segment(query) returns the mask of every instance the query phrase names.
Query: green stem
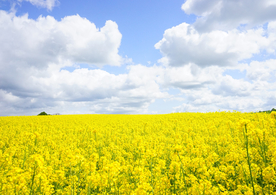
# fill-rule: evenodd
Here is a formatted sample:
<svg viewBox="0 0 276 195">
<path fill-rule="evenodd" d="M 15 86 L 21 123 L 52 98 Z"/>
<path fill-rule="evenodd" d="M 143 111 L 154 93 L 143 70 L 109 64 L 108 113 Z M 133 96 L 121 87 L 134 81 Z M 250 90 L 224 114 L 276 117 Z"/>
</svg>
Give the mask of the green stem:
<svg viewBox="0 0 276 195">
<path fill-rule="evenodd" d="M 80 167 L 81 162 L 79 162 L 79 166 L 78 177 L 77 192 L 78 195 L 80 194 L 80 188 L 79 190 L 80 182 L 80 173 L 81 165 Z"/>
<path fill-rule="evenodd" d="M 246 143 L 245 141 L 247 154 L 247 159 L 249 167 L 250 174 L 252 187 L 253 189 L 253 193 L 254 195 L 256 194 L 255 192 L 253 178 L 252 173 L 250 160 L 249 149 L 248 136 L 245 134 L 247 134 L 247 130 L 246 125 L 248 124 L 245 124 L 245 132 L 243 131 L 245 137 Z"/>
<path fill-rule="evenodd" d="M 30 188 L 31 188 L 30 195 L 33 194 L 33 188 L 34 182 L 36 171 L 36 164 L 35 162 L 34 171 L 32 177 L 31 185 Z"/>
<path fill-rule="evenodd" d="M 182 167 L 184 167 L 180 157 L 179 154 L 179 153 L 176 154 L 178 155 L 181 165 L 182 172 L 183 174 L 183 178 L 186 190 L 186 194 L 188 195 L 188 190 L 186 181 L 185 177 L 184 173 L 185 174 L 184 168 Z"/>
<path fill-rule="evenodd" d="M 150 167 L 151 175 L 151 180 L 152 194 L 154 195 L 153 181 L 152 168 L 152 158 L 151 161 Z"/>
</svg>

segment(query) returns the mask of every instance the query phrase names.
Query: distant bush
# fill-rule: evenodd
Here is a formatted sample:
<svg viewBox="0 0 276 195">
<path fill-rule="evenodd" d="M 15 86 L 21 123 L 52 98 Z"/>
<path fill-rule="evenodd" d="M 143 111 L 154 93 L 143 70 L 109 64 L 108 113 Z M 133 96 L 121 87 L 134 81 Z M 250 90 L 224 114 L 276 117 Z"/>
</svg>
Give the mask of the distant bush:
<svg viewBox="0 0 276 195">
<path fill-rule="evenodd" d="M 276 111 L 276 109 L 274 108 L 270 109 L 272 110 L 263 111 L 259 111 L 259 113 L 260 113 L 264 112 L 269 114 L 273 111 Z"/>
<path fill-rule="evenodd" d="M 40 115 L 49 115 L 47 113 L 43 111 L 43 113 L 42 111 L 39 115 L 38 113 L 38 117 Z"/>
</svg>

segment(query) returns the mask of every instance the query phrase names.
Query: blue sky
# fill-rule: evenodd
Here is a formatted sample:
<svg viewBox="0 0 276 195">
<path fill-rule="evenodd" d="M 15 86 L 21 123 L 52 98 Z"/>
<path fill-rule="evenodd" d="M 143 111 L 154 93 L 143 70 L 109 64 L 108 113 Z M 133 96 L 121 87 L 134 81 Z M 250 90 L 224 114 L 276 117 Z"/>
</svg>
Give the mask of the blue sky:
<svg viewBox="0 0 276 195">
<path fill-rule="evenodd" d="M 93 23 L 99 28 L 105 25 L 106 20 L 110 20 L 114 21 L 118 24 L 120 32 L 123 36 L 120 47 L 119 54 L 123 56 L 127 55 L 132 58 L 134 63 L 143 64 L 148 64 L 148 61 L 155 62 L 157 58 L 161 58 L 160 52 L 154 48 L 154 44 L 158 42 L 162 37 L 165 30 L 171 27 L 179 24 L 183 22 L 193 23 L 197 16 L 185 14 L 181 9 L 181 5 L 183 4 L 183 0 L 175 0 L 171 1 L 167 0 L 135 1 L 124 0 L 116 1 L 105 0 L 99 1 L 76 1 L 70 0 L 68 1 L 59 1 L 58 6 L 54 8 L 50 11 L 46 9 L 34 7 L 31 3 L 23 1 L 20 5 L 16 6 L 17 15 L 29 14 L 29 18 L 36 19 L 41 15 L 44 16 L 50 15 L 59 21 L 66 16 L 79 14 L 82 17 L 86 18 Z M 10 10 L 10 3 L 6 2 L 5 5 L 6 10 Z"/>
<path fill-rule="evenodd" d="M 154 0 L 147 1 L 139 0 L 121 0 L 117 1 L 103 0 L 94 1 L 30 0 L 0 0 L 0 80 L 0 115 L 34 115 L 40 112 L 68 114 L 110 113 L 123 114 L 152 114 L 178 112 L 205 112 L 238 110 L 244 112 L 270 109 L 276 106 L 276 62 L 275 58 L 276 38 L 276 2 L 269 0 L 260 1 L 254 0 L 245 0 L 241 2 L 222 0 Z"/>
</svg>

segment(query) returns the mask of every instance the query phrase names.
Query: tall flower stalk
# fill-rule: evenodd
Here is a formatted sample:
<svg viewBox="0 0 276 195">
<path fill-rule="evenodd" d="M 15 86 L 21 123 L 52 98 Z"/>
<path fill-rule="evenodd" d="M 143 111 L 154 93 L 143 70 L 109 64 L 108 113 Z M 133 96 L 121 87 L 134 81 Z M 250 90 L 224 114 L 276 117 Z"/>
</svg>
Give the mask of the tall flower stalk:
<svg viewBox="0 0 276 195">
<path fill-rule="evenodd" d="M 253 179 L 251 166 L 250 159 L 249 148 L 249 144 L 247 132 L 247 124 L 245 124 L 243 131 L 244 136 L 245 140 L 245 144 L 247 153 L 247 160 L 249 168 L 250 173 L 251 183 L 253 189 L 253 193 L 254 195 L 256 194 L 255 192 Z"/>
</svg>

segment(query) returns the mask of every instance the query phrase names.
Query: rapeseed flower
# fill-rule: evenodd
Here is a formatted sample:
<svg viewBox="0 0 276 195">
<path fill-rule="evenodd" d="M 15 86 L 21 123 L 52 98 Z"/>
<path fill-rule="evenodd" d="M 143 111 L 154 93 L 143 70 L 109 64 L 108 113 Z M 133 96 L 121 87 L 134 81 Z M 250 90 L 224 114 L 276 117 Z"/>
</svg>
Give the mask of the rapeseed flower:
<svg viewBox="0 0 276 195">
<path fill-rule="evenodd" d="M 26 117 L 0 117 L 0 194 L 255 194 L 275 194 L 276 142 L 276 111 L 270 114 L 260 113 L 216 112 L 214 113 L 183 113 L 160 115 L 64 115 L 45 117 L 30 116 Z"/>
</svg>

